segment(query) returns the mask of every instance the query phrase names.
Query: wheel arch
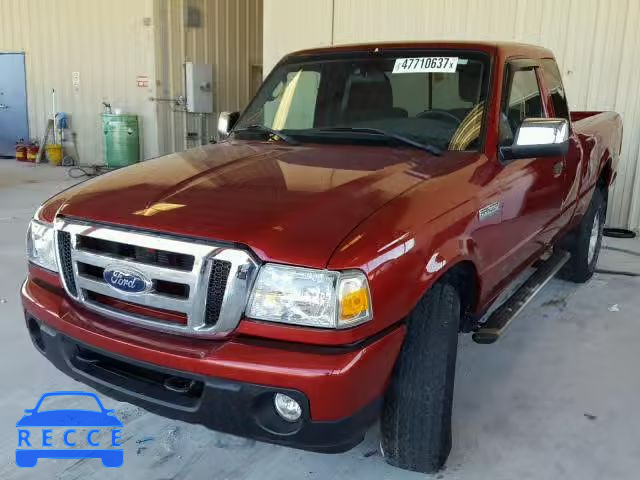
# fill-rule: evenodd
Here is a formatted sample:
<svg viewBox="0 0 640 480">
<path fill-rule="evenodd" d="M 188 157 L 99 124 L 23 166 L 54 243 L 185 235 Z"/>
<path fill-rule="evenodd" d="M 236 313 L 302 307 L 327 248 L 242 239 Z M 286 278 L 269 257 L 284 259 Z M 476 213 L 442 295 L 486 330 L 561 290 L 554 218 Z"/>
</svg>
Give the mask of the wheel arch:
<svg viewBox="0 0 640 480">
<path fill-rule="evenodd" d="M 605 201 L 608 200 L 608 195 L 609 189 L 615 178 L 615 173 L 613 169 L 613 159 L 609 156 L 604 160 L 603 165 L 600 171 L 599 176 L 596 183 L 596 188 L 599 188 L 605 195 Z"/>
<path fill-rule="evenodd" d="M 434 286 L 440 282 L 444 282 L 449 283 L 454 286 L 460 296 L 462 317 L 461 328 L 465 331 L 469 331 L 473 324 L 481 293 L 481 279 L 476 264 L 470 258 L 459 258 L 449 264 L 435 275 L 431 276 L 428 282 L 424 284 L 422 290 L 415 303 L 417 304 Z"/>
<path fill-rule="evenodd" d="M 480 277 L 476 265 L 470 260 L 461 260 L 445 272 L 441 280 L 446 281 L 454 285 L 460 295 L 462 319 L 461 328 L 467 332 L 472 326 L 474 314 L 477 308 L 480 296 Z"/>
</svg>

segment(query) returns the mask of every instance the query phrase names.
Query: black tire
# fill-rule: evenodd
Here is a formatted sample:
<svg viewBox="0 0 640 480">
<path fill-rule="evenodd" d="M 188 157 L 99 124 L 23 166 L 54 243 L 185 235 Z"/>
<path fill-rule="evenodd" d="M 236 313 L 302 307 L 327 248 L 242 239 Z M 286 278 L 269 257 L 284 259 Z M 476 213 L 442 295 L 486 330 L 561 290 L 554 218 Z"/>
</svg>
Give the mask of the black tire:
<svg viewBox="0 0 640 480">
<path fill-rule="evenodd" d="M 442 282 L 437 284 L 426 294 L 408 317 L 407 335 L 395 367 L 390 386 L 386 394 L 381 421 L 381 445 L 384 457 L 389 464 L 405 469 L 426 473 L 436 472 L 444 466 L 451 449 L 451 417 L 459 325 L 461 316 L 460 296 L 455 286 Z"/>
<path fill-rule="evenodd" d="M 601 247 L 607 207 L 606 196 L 601 189 L 596 188 L 589 207 L 581 222 L 577 228 L 574 239 L 569 249 L 571 254 L 571 258 L 560 272 L 560 278 L 577 283 L 583 283 L 589 280 L 593 275 L 595 271 Z M 590 256 L 589 251 L 590 240 L 596 219 L 598 219 L 598 234 L 594 254 Z"/>
</svg>

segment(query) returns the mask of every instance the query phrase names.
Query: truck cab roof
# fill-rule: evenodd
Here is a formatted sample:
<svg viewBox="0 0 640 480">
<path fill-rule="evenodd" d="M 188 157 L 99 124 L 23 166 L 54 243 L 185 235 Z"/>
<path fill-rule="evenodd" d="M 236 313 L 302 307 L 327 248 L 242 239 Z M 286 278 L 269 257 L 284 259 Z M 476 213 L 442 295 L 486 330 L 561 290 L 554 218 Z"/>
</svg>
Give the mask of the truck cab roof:
<svg viewBox="0 0 640 480">
<path fill-rule="evenodd" d="M 553 54 L 550 50 L 543 47 L 523 43 L 511 42 L 465 41 L 412 41 L 410 42 L 377 42 L 321 47 L 296 51 L 284 57 L 325 55 L 335 53 L 359 52 L 393 50 L 412 50 L 435 49 L 470 50 L 481 51 L 504 58 L 511 57 L 544 58 L 554 58 Z"/>
</svg>

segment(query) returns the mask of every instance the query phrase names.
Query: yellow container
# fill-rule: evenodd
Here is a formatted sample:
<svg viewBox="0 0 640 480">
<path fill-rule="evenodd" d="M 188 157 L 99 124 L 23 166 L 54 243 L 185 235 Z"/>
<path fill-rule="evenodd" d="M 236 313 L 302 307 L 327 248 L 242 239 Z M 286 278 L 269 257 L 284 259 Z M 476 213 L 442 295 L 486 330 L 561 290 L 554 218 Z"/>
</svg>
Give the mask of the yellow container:
<svg viewBox="0 0 640 480">
<path fill-rule="evenodd" d="M 62 145 L 58 144 L 51 144 L 46 146 L 47 157 L 48 161 L 51 165 L 59 166 L 62 164 L 63 154 Z"/>
</svg>

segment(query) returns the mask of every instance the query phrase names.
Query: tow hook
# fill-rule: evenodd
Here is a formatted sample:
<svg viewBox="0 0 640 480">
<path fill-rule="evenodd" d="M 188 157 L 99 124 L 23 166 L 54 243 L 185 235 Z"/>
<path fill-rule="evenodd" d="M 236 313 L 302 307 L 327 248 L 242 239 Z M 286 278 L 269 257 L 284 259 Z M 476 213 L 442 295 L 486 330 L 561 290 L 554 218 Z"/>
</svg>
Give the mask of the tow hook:
<svg viewBox="0 0 640 480">
<path fill-rule="evenodd" d="M 192 389 L 196 381 L 180 377 L 172 376 L 166 378 L 163 383 L 164 388 L 171 391 L 178 393 L 188 393 Z"/>
</svg>

